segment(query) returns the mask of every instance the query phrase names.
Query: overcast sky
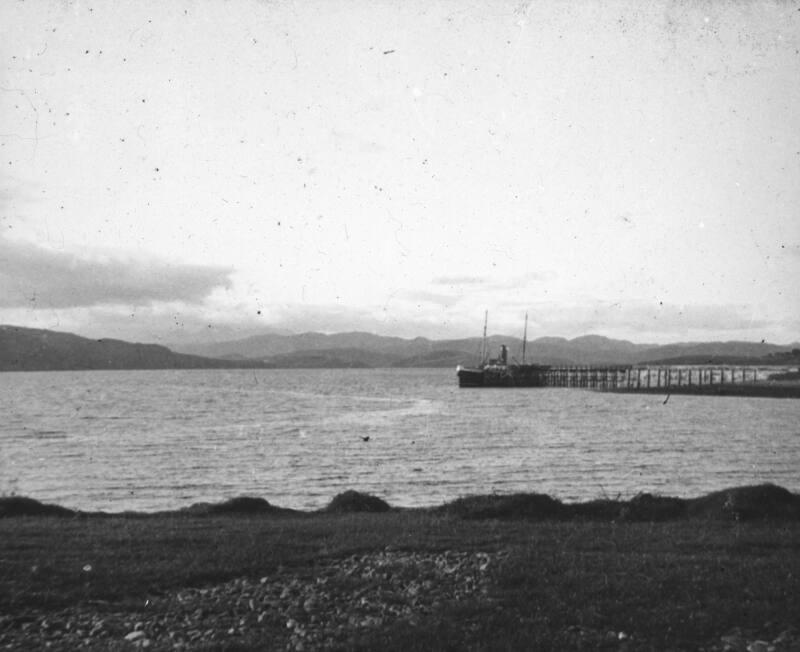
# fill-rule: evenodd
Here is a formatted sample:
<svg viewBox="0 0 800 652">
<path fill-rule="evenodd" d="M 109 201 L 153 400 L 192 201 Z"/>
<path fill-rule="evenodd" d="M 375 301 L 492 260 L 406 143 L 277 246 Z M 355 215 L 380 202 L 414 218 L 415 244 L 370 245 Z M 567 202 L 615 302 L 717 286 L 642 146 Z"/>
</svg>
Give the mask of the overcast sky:
<svg viewBox="0 0 800 652">
<path fill-rule="evenodd" d="M 788 343 L 800 337 L 800 2 L 628 2 L 378 1 L 0 2 L 0 153 L 0 322 L 136 340 L 172 342 L 201 336 L 220 339 L 268 328 L 327 331 L 364 330 L 407 337 L 479 335 L 488 309 L 491 333 L 521 334 L 525 312 L 530 313 L 529 336 L 599 334 L 645 342 L 710 339 L 744 339 Z"/>
</svg>

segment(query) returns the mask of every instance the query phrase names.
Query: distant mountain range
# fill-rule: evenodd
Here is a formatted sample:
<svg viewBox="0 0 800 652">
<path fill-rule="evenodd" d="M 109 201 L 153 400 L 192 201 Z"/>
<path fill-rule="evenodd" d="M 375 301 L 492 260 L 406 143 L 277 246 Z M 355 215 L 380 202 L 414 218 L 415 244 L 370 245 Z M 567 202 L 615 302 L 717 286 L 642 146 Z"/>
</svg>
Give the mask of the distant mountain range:
<svg viewBox="0 0 800 652">
<path fill-rule="evenodd" d="M 481 337 L 452 340 L 405 339 L 358 332 L 325 335 L 320 333 L 287 334 L 272 333 L 212 344 L 173 345 L 171 349 L 161 345 L 133 343 L 112 339 L 90 339 L 67 333 L 5 325 L 0 325 L 0 371 L 29 370 L 245 368 L 294 368 L 451 367 L 479 362 L 482 345 Z M 765 343 L 732 342 L 681 343 L 665 345 L 640 344 L 593 335 L 569 339 L 547 336 L 526 343 L 525 361 L 551 365 L 632 364 L 650 362 L 732 364 L 796 364 L 800 362 L 800 352 L 793 353 L 800 345 L 796 344 L 782 346 Z M 501 343 L 508 346 L 512 360 L 522 362 L 522 339 L 502 336 L 487 337 L 487 346 L 492 355 L 498 355 Z"/>
<path fill-rule="evenodd" d="M 452 340 L 405 339 L 358 332 L 336 334 L 307 333 L 290 335 L 271 333 L 232 341 L 201 345 L 173 346 L 182 352 L 219 358 L 257 359 L 286 366 L 297 366 L 300 361 L 315 357 L 326 359 L 339 358 L 348 362 L 348 366 L 445 367 L 478 362 L 482 344 L 481 337 Z M 781 346 L 766 343 L 740 342 L 695 342 L 664 345 L 640 344 L 594 335 L 587 335 L 569 340 L 561 337 L 543 337 L 527 342 L 525 349 L 525 361 L 553 365 L 631 364 L 669 360 L 685 363 L 726 362 L 733 363 L 758 360 L 769 361 L 769 357 L 789 352 L 799 344 Z M 523 341 L 519 338 L 495 335 L 486 339 L 491 355 L 498 355 L 501 343 L 508 346 L 512 359 L 521 362 L 523 358 Z"/>
</svg>

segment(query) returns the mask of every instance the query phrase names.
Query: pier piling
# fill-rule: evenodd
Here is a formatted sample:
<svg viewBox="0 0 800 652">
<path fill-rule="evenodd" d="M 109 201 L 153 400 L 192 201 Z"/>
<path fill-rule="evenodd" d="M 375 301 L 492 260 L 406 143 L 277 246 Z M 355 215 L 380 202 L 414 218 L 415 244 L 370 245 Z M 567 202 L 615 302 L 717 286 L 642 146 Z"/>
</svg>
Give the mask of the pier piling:
<svg viewBox="0 0 800 652">
<path fill-rule="evenodd" d="M 644 365 L 582 366 L 554 366 L 546 370 L 542 378 L 544 386 L 583 388 L 622 392 L 642 392 L 707 386 L 712 385 L 733 385 L 750 384 L 758 381 L 758 370 L 750 367 L 733 367 L 658 365 Z"/>
</svg>

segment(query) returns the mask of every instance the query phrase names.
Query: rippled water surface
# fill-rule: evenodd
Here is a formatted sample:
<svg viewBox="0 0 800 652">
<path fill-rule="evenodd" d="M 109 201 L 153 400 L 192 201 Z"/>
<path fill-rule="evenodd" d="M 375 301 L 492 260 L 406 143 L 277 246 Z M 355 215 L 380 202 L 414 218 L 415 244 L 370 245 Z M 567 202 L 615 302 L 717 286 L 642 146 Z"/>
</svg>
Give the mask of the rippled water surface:
<svg viewBox="0 0 800 652">
<path fill-rule="evenodd" d="M 400 506 L 432 505 L 470 493 L 536 491 L 571 500 L 632 495 L 642 490 L 686 497 L 736 485 L 770 481 L 800 492 L 800 400 L 674 396 L 665 404 L 663 396 L 606 394 L 574 389 L 457 389 L 454 370 L 232 370 L 0 373 L 0 493 L 15 493 L 80 509 L 147 510 L 170 509 L 201 501 L 216 501 L 244 494 L 264 497 L 275 505 L 305 509 L 322 507 L 337 493 L 350 488 L 372 493 Z"/>
</svg>

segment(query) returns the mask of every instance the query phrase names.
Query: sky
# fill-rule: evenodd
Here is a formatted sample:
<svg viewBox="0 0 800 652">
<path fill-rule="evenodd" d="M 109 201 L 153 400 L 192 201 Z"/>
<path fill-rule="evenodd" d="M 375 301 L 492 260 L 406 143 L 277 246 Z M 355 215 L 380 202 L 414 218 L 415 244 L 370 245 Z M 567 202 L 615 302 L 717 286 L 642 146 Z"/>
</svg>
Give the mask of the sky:
<svg viewBox="0 0 800 652">
<path fill-rule="evenodd" d="M 708 340 L 753 340 L 784 344 L 800 338 L 800 2 L 663 2 L 412 0 L 93 2 L 7 0 L 0 10 L 0 323 L 140 341 L 169 342 L 231 339 L 271 329 L 332 332 L 359 330 L 403 337 L 447 338 L 480 335 L 487 310 L 490 333 L 520 335 L 528 313 L 528 337 L 597 334 L 644 343 Z"/>
</svg>

